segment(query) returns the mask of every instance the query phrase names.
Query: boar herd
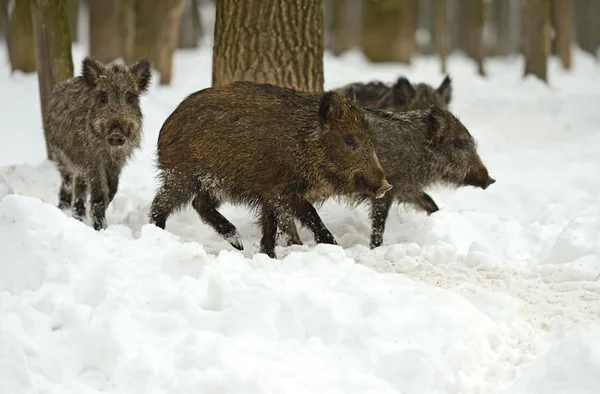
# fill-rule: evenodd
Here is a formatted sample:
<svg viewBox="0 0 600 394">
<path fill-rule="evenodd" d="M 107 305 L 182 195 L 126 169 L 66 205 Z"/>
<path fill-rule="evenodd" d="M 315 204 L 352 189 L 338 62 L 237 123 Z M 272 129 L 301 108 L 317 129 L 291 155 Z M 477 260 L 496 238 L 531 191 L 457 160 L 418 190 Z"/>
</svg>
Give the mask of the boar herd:
<svg viewBox="0 0 600 394">
<path fill-rule="evenodd" d="M 315 207 L 329 199 L 337 199 L 350 205 L 366 203 L 370 206 L 371 248 L 380 247 L 390 207 L 394 202 L 412 205 L 430 215 L 438 210 L 436 203 L 424 190 L 434 185 L 487 187 L 494 183 L 477 152 L 475 140 L 466 128 L 448 109 L 452 95 L 451 79 L 447 76 L 437 89 L 423 83 L 413 85 L 403 76 L 390 85 L 381 82 L 353 83 L 327 92 L 305 92 L 269 84 L 238 81 L 224 86 L 203 89 L 187 96 L 166 120 L 160 129 L 157 146 L 157 162 L 160 184 L 150 207 L 149 221 L 164 230 L 168 216 L 190 203 L 201 219 L 239 251 L 244 249 L 238 229 L 218 211 L 222 203 L 242 204 L 256 211 L 262 231 L 260 252 L 274 258 L 277 235 L 287 238 L 287 245 L 302 245 L 295 220 L 311 231 L 317 243 L 337 244 L 335 238 L 322 221 Z M 118 190 L 120 174 L 128 159 L 141 144 L 142 124 L 140 96 L 147 91 L 151 77 L 151 64 L 145 58 L 131 65 L 113 64 L 106 65 L 88 57 L 83 60 L 81 75 L 59 83 L 54 87 L 44 124 L 47 144 L 61 177 L 58 208 L 71 210 L 74 218 L 81 220 L 86 216 L 86 201 L 89 195 L 89 211 L 94 230 L 106 229 L 105 211 Z"/>
</svg>

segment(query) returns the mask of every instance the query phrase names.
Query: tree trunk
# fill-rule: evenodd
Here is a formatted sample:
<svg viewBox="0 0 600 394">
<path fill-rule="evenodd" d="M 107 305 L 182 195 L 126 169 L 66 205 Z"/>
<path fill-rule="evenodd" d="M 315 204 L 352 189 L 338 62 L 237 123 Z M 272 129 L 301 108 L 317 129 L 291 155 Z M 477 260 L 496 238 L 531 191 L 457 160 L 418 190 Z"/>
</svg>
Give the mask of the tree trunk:
<svg viewBox="0 0 600 394">
<path fill-rule="evenodd" d="M 532 74 L 547 83 L 547 63 L 549 34 L 549 0 L 524 0 L 523 7 L 523 37 L 525 64 L 524 76 Z"/>
<path fill-rule="evenodd" d="M 130 64 L 134 62 L 135 42 L 135 5 L 134 0 L 117 0 L 117 16 L 119 33 L 122 41 L 121 44 L 121 53 L 126 63 Z"/>
<path fill-rule="evenodd" d="M 365 4 L 363 39 L 363 51 L 366 57 L 373 62 L 399 62 L 409 64 L 415 47 L 416 5 L 415 0 L 381 0 L 375 1 L 367 0 Z"/>
<path fill-rule="evenodd" d="M 457 49 L 463 51 L 465 50 L 461 45 L 461 35 L 462 29 L 460 28 L 462 19 L 461 14 L 462 10 L 460 5 L 459 0 L 446 0 L 446 27 L 447 37 L 446 41 L 447 45 L 447 53 L 450 53 Z"/>
<path fill-rule="evenodd" d="M 436 52 L 435 43 L 435 14 L 436 0 L 419 0 L 417 4 L 416 13 L 418 22 L 417 24 L 419 29 L 426 34 L 422 35 L 421 40 L 416 39 L 416 45 L 415 52 L 424 55 L 432 55 Z"/>
<path fill-rule="evenodd" d="M 572 64 L 571 46 L 573 41 L 574 32 L 573 9 L 573 4 L 572 0 L 552 0 L 552 21 L 555 32 L 554 43 L 554 52 L 561 60 L 562 67 L 566 70 L 570 69 Z"/>
<path fill-rule="evenodd" d="M 33 27 L 31 8 L 31 4 L 30 0 L 20 0 L 15 3 L 10 20 L 10 33 L 8 42 L 9 56 L 12 71 L 17 70 L 27 73 L 36 72 L 36 63 L 34 46 Z"/>
<path fill-rule="evenodd" d="M 117 14 L 117 5 L 115 0 L 88 0 L 89 16 L 89 45 L 90 55 L 97 60 L 104 63 L 109 63 L 119 58 L 122 53 Z"/>
<path fill-rule="evenodd" d="M 73 76 L 73 64 L 71 50 L 71 41 L 68 20 L 68 0 L 32 0 L 32 9 L 35 49 L 42 118 L 45 122 L 47 111 L 47 105 L 53 88 L 56 84 Z M 48 159 L 52 159 L 51 154 L 48 150 Z"/>
<path fill-rule="evenodd" d="M 322 0 L 306 0 L 301 3 L 282 0 L 223 0 L 216 3 L 216 13 L 213 55 L 212 85 L 216 87 L 241 80 L 276 84 L 280 86 L 307 91 L 323 91 L 323 7 Z"/>
<path fill-rule="evenodd" d="M 491 54 L 495 56 L 506 56 L 511 52 L 510 47 L 510 33 L 512 26 L 510 16 L 510 0 L 492 0 L 491 5 L 493 9 L 492 18 L 493 20 L 495 43 Z"/>
<path fill-rule="evenodd" d="M 172 75 L 172 57 L 177 47 L 180 25 L 183 0 L 163 0 L 164 14 L 158 14 L 165 16 L 159 24 L 157 46 L 157 68 L 160 73 L 160 79 L 159 83 L 162 85 L 167 85 L 171 83 Z"/>
<path fill-rule="evenodd" d="M 80 0 L 68 0 L 68 13 L 69 29 L 72 42 L 78 42 L 79 36 L 78 37 L 79 15 L 79 10 Z M 110 1 L 106 0 L 104 1 Z"/>
<path fill-rule="evenodd" d="M 484 7 L 483 0 L 462 0 L 460 3 L 461 7 L 460 18 L 460 47 L 468 57 L 471 57 L 476 63 L 479 75 L 485 76 L 484 63 L 483 29 L 484 25 Z"/>
<path fill-rule="evenodd" d="M 9 21 L 8 8 L 10 0 L 0 0 L 0 37 L 6 37 L 7 35 L 9 25 Z"/>
<path fill-rule="evenodd" d="M 446 27 L 447 12 L 446 5 L 447 7 L 446 0 L 435 0 L 435 8 L 434 13 L 435 17 L 434 30 L 434 40 L 435 50 L 440 59 L 441 67 L 441 72 L 446 75 L 447 71 L 447 45 L 446 38 L 447 34 Z"/>
<path fill-rule="evenodd" d="M 203 36 L 202 27 L 200 23 L 199 12 L 196 0 L 183 0 L 182 9 L 180 28 L 179 32 L 178 47 L 186 49 L 189 48 L 194 48 L 198 47 L 198 41 Z"/>
<path fill-rule="evenodd" d="M 577 0 L 574 4 L 575 17 L 576 35 L 577 42 L 581 49 L 591 54 L 596 58 L 598 48 L 600 45 L 600 3 L 596 0 Z"/>
</svg>

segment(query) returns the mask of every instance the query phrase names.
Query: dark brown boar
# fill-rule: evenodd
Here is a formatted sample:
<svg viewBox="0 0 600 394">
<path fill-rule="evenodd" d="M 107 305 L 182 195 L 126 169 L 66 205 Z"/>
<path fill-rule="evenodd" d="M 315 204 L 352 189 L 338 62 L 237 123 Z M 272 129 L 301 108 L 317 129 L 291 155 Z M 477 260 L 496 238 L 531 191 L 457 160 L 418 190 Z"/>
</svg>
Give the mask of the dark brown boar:
<svg viewBox="0 0 600 394">
<path fill-rule="evenodd" d="M 313 232 L 316 242 L 336 244 L 334 237 L 323 223 L 310 201 L 337 195 L 367 194 L 376 198 L 382 197 L 390 188 L 378 160 L 361 111 L 348 100 L 334 92 L 318 93 L 303 92 L 271 85 L 246 82 L 235 82 L 225 86 L 201 90 L 188 96 L 167 119 L 160 130 L 157 153 L 161 184 L 150 208 L 150 221 L 164 230 L 169 214 L 190 202 L 202 220 L 211 226 L 236 249 L 244 250 L 237 228 L 217 211 L 222 202 L 247 205 L 259 211 L 262 230 L 260 251 L 275 259 L 275 238 L 278 221 L 282 218 L 296 218 Z"/>
<path fill-rule="evenodd" d="M 405 77 L 398 78 L 394 84 L 389 85 L 379 81 L 374 81 L 366 83 L 352 83 L 333 90 L 347 97 L 353 99 L 358 106 L 362 107 L 375 108 L 395 112 L 404 112 L 412 110 L 423 110 L 427 109 L 429 105 L 436 105 L 441 108 L 447 109 L 452 97 L 452 86 L 450 77 L 446 76 L 439 87 L 435 88 L 428 84 L 424 83 L 419 83 L 414 85 Z"/>
<path fill-rule="evenodd" d="M 150 63 L 143 59 L 129 66 L 119 64 L 105 65 L 89 57 L 82 61 L 82 75 L 59 83 L 54 88 L 48 106 L 48 113 L 44 123 L 44 129 L 46 140 L 61 177 L 58 206 L 62 209 L 73 208 L 73 216 L 82 221 L 86 213 L 86 201 L 89 191 L 91 206 L 91 216 L 95 230 L 106 228 L 105 211 L 117 192 L 120 174 L 127 161 L 135 150 L 140 147 L 143 120 L 139 102 L 140 95 L 147 91 L 151 75 Z"/>
<path fill-rule="evenodd" d="M 394 188 L 381 199 L 372 199 L 363 195 L 345 200 L 351 203 L 369 202 L 372 227 L 370 247 L 375 248 L 382 244 L 384 230 L 390 207 L 393 202 L 407 203 L 430 214 L 438 210 L 437 205 L 423 189 L 437 185 L 454 187 L 471 186 L 485 189 L 496 181 L 489 174 L 477 152 L 475 140 L 461 122 L 449 111 L 433 105 L 430 109 L 397 113 L 376 109 L 363 109 L 373 140 L 378 157 L 388 180 Z M 289 243 L 297 243 L 298 236 L 294 222 L 286 218 L 280 224 L 280 228 L 287 237 Z"/>
</svg>

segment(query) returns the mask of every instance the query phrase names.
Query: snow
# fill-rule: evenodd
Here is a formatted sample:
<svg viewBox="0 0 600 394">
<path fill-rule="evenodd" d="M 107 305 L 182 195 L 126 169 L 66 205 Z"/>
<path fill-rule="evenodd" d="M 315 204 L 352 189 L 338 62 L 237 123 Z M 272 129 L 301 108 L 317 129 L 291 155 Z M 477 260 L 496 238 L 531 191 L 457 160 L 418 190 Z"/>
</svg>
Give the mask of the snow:
<svg viewBox="0 0 600 394">
<path fill-rule="evenodd" d="M 497 182 L 485 191 L 469 188 L 429 191 L 442 210 L 430 216 L 397 207 L 392 209 L 381 249 L 369 250 L 370 227 L 365 206 L 353 209 L 329 201 L 318 211 L 340 245 L 316 245 L 306 228 L 298 228 L 305 246 L 277 247 L 278 261 L 257 253 L 261 231 L 245 207 L 224 206 L 221 211 L 238 227 L 246 250 L 238 252 L 187 208 L 169 219 L 165 232 L 148 223 L 147 214 L 156 187 L 155 144 L 161 124 L 188 93 L 211 85 L 211 54 L 209 42 L 198 50 L 176 52 L 172 86 L 158 87 L 156 75 L 149 93 L 141 101 L 145 118 L 143 147 L 123 172 L 118 193 L 107 211 L 108 229 L 98 232 L 56 208 L 59 178 L 53 164 L 45 160 L 36 75 L 10 74 L 5 54 L 0 55 L 0 101 L 4 142 L 0 147 L 0 393 L 336 393 L 595 394 L 600 386 L 600 145 L 599 68 L 588 55 L 575 51 L 575 70 L 566 74 L 555 59 L 550 62 L 549 87 L 530 77 L 522 79 L 522 58 L 489 59 L 487 79 L 477 76 L 474 65 L 462 56 L 451 56 L 448 64 L 454 87 L 452 109 L 478 140 L 480 155 Z M 376 79 L 391 81 L 404 73 L 410 80 L 439 84 L 443 78 L 436 59 L 421 57 L 411 67 L 395 64 L 371 65 L 355 51 L 340 58 L 325 57 L 325 88 L 355 81 Z M 73 47 L 77 72 L 86 50 L 83 44 Z"/>
</svg>

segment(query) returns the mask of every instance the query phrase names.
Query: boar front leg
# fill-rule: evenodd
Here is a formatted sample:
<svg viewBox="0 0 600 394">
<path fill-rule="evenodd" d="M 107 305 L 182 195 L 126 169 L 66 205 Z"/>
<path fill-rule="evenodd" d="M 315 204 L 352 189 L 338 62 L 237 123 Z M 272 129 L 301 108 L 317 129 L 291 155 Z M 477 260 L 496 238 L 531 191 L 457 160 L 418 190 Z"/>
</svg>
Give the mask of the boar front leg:
<svg viewBox="0 0 600 394">
<path fill-rule="evenodd" d="M 61 178 L 61 183 L 59 193 L 59 201 L 58 208 L 62 210 L 71 208 L 72 202 L 72 176 L 70 172 L 64 168 L 60 168 L 59 171 Z"/>
<path fill-rule="evenodd" d="M 202 221 L 209 225 L 235 248 L 239 250 L 243 250 L 243 246 L 241 237 L 236 227 L 218 211 L 219 202 L 204 192 L 200 192 L 192 201 L 192 205 L 194 209 L 200 217 Z"/>
<path fill-rule="evenodd" d="M 313 205 L 305 199 L 303 199 L 295 204 L 294 203 L 293 209 L 296 216 L 304 226 L 310 229 L 313 233 L 316 242 L 337 245 L 337 243 L 333 235 L 327 228 L 321 219 Z"/>
<path fill-rule="evenodd" d="M 383 239 L 383 234 L 385 230 L 386 221 L 388 216 L 391 204 L 393 200 L 393 194 L 386 194 L 385 196 L 379 199 L 371 199 L 371 209 L 370 216 L 372 223 L 372 231 L 370 245 L 371 250 L 382 245 Z"/>
<path fill-rule="evenodd" d="M 410 202 L 418 207 L 422 209 L 429 215 L 433 213 L 438 211 L 439 209 L 437 205 L 430 195 L 424 192 L 423 192 L 412 200 Z"/>
<path fill-rule="evenodd" d="M 118 168 L 106 168 L 106 175 L 108 190 L 108 200 L 107 205 L 112 202 L 118 190 L 119 182 L 120 172 Z"/>
<path fill-rule="evenodd" d="M 74 184 L 74 194 L 73 213 L 73 217 L 78 220 L 82 221 L 86 214 L 87 187 L 86 179 L 81 175 L 76 175 L 73 182 Z"/>
<path fill-rule="evenodd" d="M 106 229 L 107 225 L 105 216 L 108 200 L 108 193 L 105 174 L 104 170 L 97 170 L 90 178 L 90 192 L 91 196 L 90 200 L 91 204 L 90 215 L 92 219 L 94 229 L 97 230 Z"/>
<path fill-rule="evenodd" d="M 260 253 L 263 253 L 276 260 L 275 250 L 275 246 L 276 236 L 278 217 L 275 211 L 266 206 L 263 206 L 261 215 L 261 219 L 262 237 L 260 243 Z"/>
<path fill-rule="evenodd" d="M 280 215 L 278 222 L 279 229 L 281 230 L 281 236 L 287 238 L 287 246 L 296 245 L 303 245 L 303 244 L 297 231 L 297 228 L 293 216 L 287 215 Z"/>
</svg>

